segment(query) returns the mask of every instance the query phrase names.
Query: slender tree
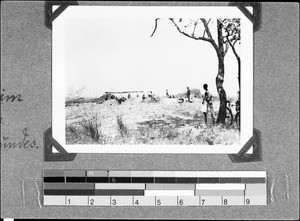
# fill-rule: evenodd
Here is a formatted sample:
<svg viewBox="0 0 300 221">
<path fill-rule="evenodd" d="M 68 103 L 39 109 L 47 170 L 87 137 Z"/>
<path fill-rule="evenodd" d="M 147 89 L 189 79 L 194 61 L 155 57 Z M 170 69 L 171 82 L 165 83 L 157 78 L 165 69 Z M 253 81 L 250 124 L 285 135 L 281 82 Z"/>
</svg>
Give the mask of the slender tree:
<svg viewBox="0 0 300 221">
<path fill-rule="evenodd" d="M 217 123 L 225 123 L 226 113 L 226 102 L 227 100 L 226 93 L 223 87 L 225 69 L 224 68 L 224 59 L 229 47 L 229 43 L 225 37 L 224 39 L 223 32 L 224 28 L 223 27 L 223 23 L 221 19 L 216 19 L 217 25 L 217 36 L 216 41 L 213 37 L 210 30 L 209 24 L 211 21 L 211 19 L 207 20 L 203 18 L 200 18 L 196 20 L 189 19 L 185 22 L 182 18 L 178 19 L 170 18 L 168 19 L 174 24 L 177 29 L 179 33 L 183 34 L 185 36 L 195 40 L 201 40 L 207 42 L 211 44 L 215 50 L 216 54 L 218 58 L 218 70 L 217 75 L 215 80 L 218 94 L 220 101 L 219 111 L 217 121 Z M 152 37 L 157 29 L 159 18 L 155 19 L 155 26 L 153 31 L 150 37 Z M 203 35 L 200 35 L 202 32 L 203 31 Z"/>
<path fill-rule="evenodd" d="M 240 20 L 239 18 L 235 18 L 233 19 L 222 19 L 223 27 L 225 34 L 225 40 L 230 46 L 237 60 L 238 66 L 238 77 L 239 89 L 240 87 L 240 83 L 241 65 L 241 61 L 240 56 L 237 49 L 236 48 L 236 43 L 240 43 L 241 38 L 240 33 L 241 35 L 240 26 Z"/>
</svg>

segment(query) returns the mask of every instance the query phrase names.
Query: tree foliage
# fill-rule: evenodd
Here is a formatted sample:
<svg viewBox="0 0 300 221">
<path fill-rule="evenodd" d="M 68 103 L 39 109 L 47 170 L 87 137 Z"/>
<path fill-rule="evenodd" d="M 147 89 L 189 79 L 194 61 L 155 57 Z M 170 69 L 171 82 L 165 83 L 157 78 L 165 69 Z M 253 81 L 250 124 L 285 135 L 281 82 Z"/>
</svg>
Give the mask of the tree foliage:
<svg viewBox="0 0 300 221">
<path fill-rule="evenodd" d="M 240 80 L 241 66 L 241 62 L 239 53 L 237 49 L 236 43 L 240 44 L 241 42 L 241 33 L 240 20 L 239 18 L 236 18 L 232 19 L 221 19 L 221 21 L 223 25 L 223 29 L 224 41 L 226 41 L 230 46 L 237 60 L 238 64 L 238 77 L 239 87 L 240 85 Z"/>
</svg>

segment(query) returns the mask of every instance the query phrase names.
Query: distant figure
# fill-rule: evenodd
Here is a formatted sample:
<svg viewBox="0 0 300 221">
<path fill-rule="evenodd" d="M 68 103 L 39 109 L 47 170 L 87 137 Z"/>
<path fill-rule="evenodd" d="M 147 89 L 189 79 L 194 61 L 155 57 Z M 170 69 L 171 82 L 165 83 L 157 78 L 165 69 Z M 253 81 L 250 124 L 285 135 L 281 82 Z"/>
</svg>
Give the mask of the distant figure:
<svg viewBox="0 0 300 221">
<path fill-rule="evenodd" d="M 190 90 L 188 86 L 187 88 L 187 97 L 189 103 L 190 101 Z"/>
<path fill-rule="evenodd" d="M 145 94 L 144 93 L 142 97 L 142 101 L 143 103 L 146 98 Z"/>
<path fill-rule="evenodd" d="M 126 101 L 126 98 L 125 97 L 121 97 L 121 101 L 124 102 Z"/>
<path fill-rule="evenodd" d="M 105 100 L 108 100 L 110 98 L 108 96 L 110 95 L 107 93 L 105 95 Z"/>
<path fill-rule="evenodd" d="M 152 96 L 152 100 L 157 101 L 158 101 L 158 99 L 156 95 L 154 93 Z"/>
<path fill-rule="evenodd" d="M 118 104 L 121 104 L 122 102 L 121 98 L 120 98 L 116 96 L 115 99 L 116 101 L 117 99 Z"/>
<path fill-rule="evenodd" d="M 179 95 L 178 101 L 180 104 L 181 105 L 184 101 L 184 99 L 180 96 Z"/>
<path fill-rule="evenodd" d="M 129 93 L 128 95 L 128 99 L 130 99 L 131 95 Z"/>
<path fill-rule="evenodd" d="M 169 99 L 170 96 L 168 92 L 168 90 L 166 90 L 166 97 L 168 97 Z"/>
<path fill-rule="evenodd" d="M 214 115 L 213 104 L 212 100 L 212 96 L 208 89 L 208 85 L 206 84 L 204 84 L 203 87 L 205 91 L 203 98 L 202 104 L 204 107 L 203 111 L 204 115 L 205 124 L 207 124 L 207 115 L 210 111 L 211 115 L 213 121 L 213 125 L 215 121 Z"/>
</svg>

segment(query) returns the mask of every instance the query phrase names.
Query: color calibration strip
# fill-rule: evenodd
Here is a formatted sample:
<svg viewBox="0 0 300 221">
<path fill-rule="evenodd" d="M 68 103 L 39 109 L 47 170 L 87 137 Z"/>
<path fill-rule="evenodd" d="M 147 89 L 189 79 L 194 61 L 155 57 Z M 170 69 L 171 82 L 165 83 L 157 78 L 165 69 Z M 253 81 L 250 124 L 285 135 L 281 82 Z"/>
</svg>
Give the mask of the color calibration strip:
<svg viewBox="0 0 300 221">
<path fill-rule="evenodd" d="M 51 169 L 43 171 L 43 185 L 44 205 L 47 206 L 219 206 L 242 205 L 267 205 L 267 196 L 266 171 L 117 171 L 77 170 L 64 170 Z"/>
</svg>

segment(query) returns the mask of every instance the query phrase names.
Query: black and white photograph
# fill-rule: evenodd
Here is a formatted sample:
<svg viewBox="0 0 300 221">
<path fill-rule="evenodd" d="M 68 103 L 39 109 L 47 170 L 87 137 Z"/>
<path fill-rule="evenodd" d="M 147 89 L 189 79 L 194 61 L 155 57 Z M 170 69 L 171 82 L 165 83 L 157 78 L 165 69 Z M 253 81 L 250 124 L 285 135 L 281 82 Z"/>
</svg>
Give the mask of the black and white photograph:
<svg viewBox="0 0 300 221">
<path fill-rule="evenodd" d="M 59 104 L 60 115 L 65 116 L 58 121 L 67 146 L 95 146 L 99 149 L 110 146 L 140 149 L 155 147 L 155 152 L 166 147 L 172 152 L 173 145 L 177 149 L 193 146 L 192 152 L 202 147 L 212 148 L 214 146 L 222 147 L 225 152 L 232 147 L 241 146 L 241 134 L 243 130 L 251 129 L 252 125 L 243 125 L 242 114 L 241 96 L 249 91 L 250 82 L 243 84 L 251 75 L 246 77 L 244 64 L 251 63 L 252 51 L 245 50 L 247 43 L 251 45 L 252 35 L 243 38 L 242 33 L 246 33 L 247 26 L 243 24 L 243 17 L 217 13 L 215 8 L 211 8 L 203 14 L 205 7 L 177 10 L 165 8 L 157 13 L 152 9 L 145 7 L 126 8 L 96 7 L 90 9 L 83 7 L 79 17 L 72 17 L 72 6 L 61 16 L 62 24 L 54 22 L 53 55 L 53 66 L 55 82 L 60 82 L 53 91 L 54 97 L 58 96 L 61 102 L 64 97 L 64 103 Z M 251 114 L 251 100 L 245 99 L 245 106 Z M 112 13 L 103 15 L 102 11 L 109 11 Z M 195 16 L 199 10 L 199 17 Z"/>
<path fill-rule="evenodd" d="M 234 220 L 299 220 L 299 67 L 299 2 L 153 1 L 2 1 L 1 5 L 0 144 L 1 160 L 0 195 L 0 218 L 5 221 L 24 220 Z"/>
</svg>

